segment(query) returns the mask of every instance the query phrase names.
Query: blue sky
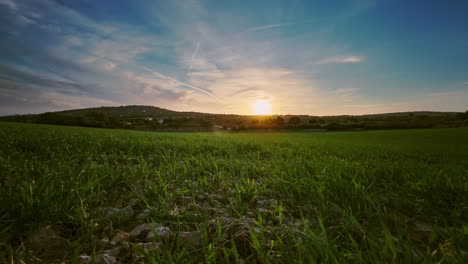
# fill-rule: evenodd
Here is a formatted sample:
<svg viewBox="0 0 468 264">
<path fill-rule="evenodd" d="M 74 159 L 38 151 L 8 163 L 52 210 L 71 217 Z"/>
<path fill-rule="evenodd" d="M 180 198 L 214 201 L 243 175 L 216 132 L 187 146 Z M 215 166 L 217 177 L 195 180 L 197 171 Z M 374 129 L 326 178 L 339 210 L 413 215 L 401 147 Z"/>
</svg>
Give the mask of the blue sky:
<svg viewBox="0 0 468 264">
<path fill-rule="evenodd" d="M 271 101 L 273 114 L 305 114 L 316 115 L 359 114 L 423 110 L 444 111 L 468 111 L 468 2 L 460 0 L 436 1 L 374 1 L 370 0 L 288 1 L 223 1 L 183 0 L 177 1 L 53 0 L 0 0 L 0 115 L 40 112 L 107 105 L 123 105 L 134 104 L 151 105 L 182 111 L 252 114 L 251 105 L 255 100 L 264 99 Z"/>
</svg>

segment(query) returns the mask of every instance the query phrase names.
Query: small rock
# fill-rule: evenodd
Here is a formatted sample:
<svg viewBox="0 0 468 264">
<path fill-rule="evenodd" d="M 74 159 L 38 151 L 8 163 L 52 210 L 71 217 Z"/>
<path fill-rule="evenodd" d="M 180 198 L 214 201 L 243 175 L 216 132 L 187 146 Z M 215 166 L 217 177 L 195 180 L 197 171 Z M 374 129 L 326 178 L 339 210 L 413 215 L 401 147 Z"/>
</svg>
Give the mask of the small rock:
<svg viewBox="0 0 468 264">
<path fill-rule="evenodd" d="M 155 232 L 161 239 L 166 239 L 170 237 L 172 235 L 172 231 L 167 227 L 160 226 L 154 229 L 154 230 L 147 233 L 146 237 L 146 241 L 150 241 L 154 240 L 155 236 Z"/>
<path fill-rule="evenodd" d="M 142 247 L 146 252 L 150 252 L 159 251 L 160 249 L 160 244 L 155 242 L 152 242 L 148 243 L 138 243 L 137 245 Z"/>
<path fill-rule="evenodd" d="M 146 241 L 150 241 L 154 240 L 154 236 L 155 237 L 153 232 L 151 231 L 147 233 L 146 237 Z"/>
<path fill-rule="evenodd" d="M 157 228 L 157 227 L 161 226 L 160 224 L 156 223 L 148 223 L 144 224 L 141 224 L 132 229 L 129 234 L 134 237 L 144 236 L 150 231 Z"/>
<path fill-rule="evenodd" d="M 265 207 L 269 205 L 269 201 L 265 199 L 263 200 L 259 200 L 257 201 L 257 205 L 261 207 Z"/>
<path fill-rule="evenodd" d="M 97 252 L 100 254 L 106 254 L 112 257 L 118 257 L 118 255 L 119 255 L 121 251 L 121 247 L 119 246 L 115 247 L 110 249 L 104 250 Z"/>
<path fill-rule="evenodd" d="M 138 200 L 134 198 L 130 199 L 130 201 L 128 202 L 128 206 L 130 207 L 134 207 L 138 202 Z"/>
<path fill-rule="evenodd" d="M 196 212 L 188 212 L 188 214 L 194 217 L 199 217 L 200 215 Z"/>
<path fill-rule="evenodd" d="M 415 226 L 415 230 L 417 231 L 426 232 L 434 232 L 433 228 L 432 227 L 432 226 L 420 223 L 417 223 L 413 226 Z"/>
<path fill-rule="evenodd" d="M 137 220 L 142 221 L 146 220 L 146 214 L 144 213 L 140 213 L 134 218 Z"/>
<path fill-rule="evenodd" d="M 113 202 L 115 207 L 119 208 L 123 207 L 123 200 L 121 199 L 119 199 Z"/>
<path fill-rule="evenodd" d="M 267 214 L 272 213 L 272 210 L 264 208 L 258 208 L 257 212 L 258 210 L 258 212 Z"/>
<path fill-rule="evenodd" d="M 155 242 L 152 242 L 148 243 L 138 243 L 136 247 L 135 257 L 137 258 L 141 258 L 144 257 L 145 254 L 159 254 L 161 253 L 160 244 Z"/>
<path fill-rule="evenodd" d="M 225 197 L 219 194 L 210 194 L 209 197 L 211 200 L 223 200 L 224 198 Z"/>
<path fill-rule="evenodd" d="M 120 231 L 116 231 L 118 232 L 113 236 L 111 242 L 110 240 L 110 245 L 114 246 L 124 241 L 126 241 L 130 240 L 130 235 L 128 233 Z"/>
<path fill-rule="evenodd" d="M 252 228 L 251 231 L 258 234 L 262 233 L 260 229 L 258 228 Z"/>
<path fill-rule="evenodd" d="M 204 200 L 208 197 L 207 196 L 203 194 L 199 194 L 196 196 L 197 200 Z"/>
<path fill-rule="evenodd" d="M 80 255 L 78 259 L 78 263 L 81 264 L 85 264 L 90 263 L 91 259 L 91 257 L 87 255 Z"/>
<path fill-rule="evenodd" d="M 103 248 L 103 247 L 107 247 L 109 245 L 109 241 L 110 242 L 108 237 L 106 236 L 105 236 L 99 240 L 98 241 L 97 243 L 98 247 Z"/>
<path fill-rule="evenodd" d="M 96 257 L 96 264 L 112 264 L 117 263 L 117 261 L 116 257 L 110 255 L 106 253 L 102 254 L 101 254 Z"/>
<path fill-rule="evenodd" d="M 206 213 L 216 213 L 222 211 L 222 209 L 217 209 L 219 208 L 208 206 L 208 205 L 206 206 L 201 206 L 200 205 L 199 210 Z"/>
<path fill-rule="evenodd" d="M 116 218 L 122 220 L 127 220 L 134 216 L 134 211 L 131 206 L 128 206 L 124 208 L 106 208 L 102 209 L 103 214 L 107 217 L 112 218 Z"/>
<path fill-rule="evenodd" d="M 223 206 L 223 202 L 222 204 L 219 200 L 211 200 L 212 205 L 218 207 L 222 207 Z"/>
<path fill-rule="evenodd" d="M 278 201 L 274 199 L 265 199 L 261 200 L 258 200 L 257 202 L 257 206 L 259 207 L 270 208 L 274 208 L 278 203 Z"/>
<path fill-rule="evenodd" d="M 37 230 L 32 234 L 31 239 L 31 245 L 32 249 L 46 255 L 55 256 L 61 256 L 65 254 L 70 246 L 70 242 L 66 239 L 60 236 L 58 231 L 51 226 L 47 226 Z"/>
<path fill-rule="evenodd" d="M 273 219 L 275 220 L 275 223 L 279 223 L 283 221 L 280 220 L 282 220 L 279 216 L 275 216 Z"/>
<path fill-rule="evenodd" d="M 169 212 L 169 215 L 174 216 L 178 216 L 180 214 L 180 210 L 179 207 L 177 207 L 173 209 Z"/>
<path fill-rule="evenodd" d="M 181 245 L 190 249 L 193 249 L 201 247 L 201 236 L 199 232 L 197 231 L 193 231 L 195 232 L 180 232 L 179 235 L 180 243 Z"/>
<path fill-rule="evenodd" d="M 124 241 L 120 243 L 122 244 L 121 245 L 123 249 L 127 249 L 127 250 L 131 247 L 129 243 L 130 242 Z"/>
</svg>

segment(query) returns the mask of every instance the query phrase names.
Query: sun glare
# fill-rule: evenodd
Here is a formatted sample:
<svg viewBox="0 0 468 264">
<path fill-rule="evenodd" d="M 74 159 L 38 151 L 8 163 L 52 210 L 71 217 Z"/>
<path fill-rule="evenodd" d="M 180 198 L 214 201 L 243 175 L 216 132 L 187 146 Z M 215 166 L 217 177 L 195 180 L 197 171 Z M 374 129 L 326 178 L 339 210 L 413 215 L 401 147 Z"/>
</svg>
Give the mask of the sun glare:
<svg viewBox="0 0 468 264">
<path fill-rule="evenodd" d="M 262 100 L 257 100 L 252 104 L 253 112 L 256 115 L 266 115 L 270 113 L 271 109 L 271 105 L 269 101 L 264 99 Z"/>
</svg>

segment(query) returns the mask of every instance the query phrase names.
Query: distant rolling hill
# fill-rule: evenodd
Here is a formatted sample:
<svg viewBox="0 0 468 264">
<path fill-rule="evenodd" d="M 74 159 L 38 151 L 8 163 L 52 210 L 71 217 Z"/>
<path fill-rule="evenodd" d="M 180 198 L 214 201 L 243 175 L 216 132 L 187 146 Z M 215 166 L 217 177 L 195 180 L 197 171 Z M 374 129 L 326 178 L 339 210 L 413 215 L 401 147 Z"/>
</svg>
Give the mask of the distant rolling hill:
<svg viewBox="0 0 468 264">
<path fill-rule="evenodd" d="M 244 116 L 246 115 L 228 114 L 217 114 L 197 112 L 187 112 L 175 111 L 163 108 L 153 106 L 135 105 L 126 105 L 128 106 L 105 107 L 106 106 L 92 108 L 76 109 L 52 112 L 52 113 L 61 114 L 72 116 L 83 116 L 92 112 L 97 112 L 104 113 L 109 116 L 112 117 L 128 119 L 134 119 L 145 118 L 150 116 L 155 117 L 205 117 L 209 116 L 213 117 L 220 116 L 226 117 L 227 116 Z M 395 117 L 412 115 L 417 116 L 439 117 L 444 116 L 454 116 L 462 112 L 448 112 L 426 111 L 415 111 L 411 112 L 405 112 L 383 113 L 359 115 L 345 115 L 323 116 L 297 115 L 280 115 L 286 117 L 299 116 L 304 118 L 311 117 L 317 118 L 318 117 L 375 117 Z M 36 114 L 23 115 L 26 116 L 33 116 Z"/>
<path fill-rule="evenodd" d="M 468 126 L 468 113 L 423 111 L 357 115 L 318 116 L 302 115 L 284 115 L 262 116 L 223 114 L 216 114 L 193 112 L 180 112 L 152 106 L 130 105 L 129 106 L 103 107 L 69 110 L 39 114 L 6 116 L 0 117 L 1 121 L 23 122 L 96 127 L 133 129 L 140 130 L 188 131 L 223 130 L 255 130 L 268 129 L 272 130 L 293 129 L 346 130 L 369 129 L 397 129 L 420 128 L 453 127 Z"/>
<path fill-rule="evenodd" d="M 75 116 L 82 116 L 87 114 L 91 112 L 99 112 L 104 113 L 111 117 L 130 119 L 136 119 L 150 117 L 199 117 L 203 116 L 212 115 L 212 114 L 193 112 L 182 112 L 174 111 L 158 107 L 153 106 L 133 105 L 128 106 L 108 107 L 102 107 L 70 110 L 55 112 L 55 113 L 68 115 Z"/>
<path fill-rule="evenodd" d="M 411 114 L 417 116 L 428 116 L 432 117 L 441 116 L 453 116 L 458 114 L 462 112 L 446 112 L 428 111 L 414 111 L 410 112 L 398 112 L 388 113 L 372 114 L 360 115 L 363 117 L 377 117 L 396 116 L 394 117 L 410 115 Z"/>
</svg>

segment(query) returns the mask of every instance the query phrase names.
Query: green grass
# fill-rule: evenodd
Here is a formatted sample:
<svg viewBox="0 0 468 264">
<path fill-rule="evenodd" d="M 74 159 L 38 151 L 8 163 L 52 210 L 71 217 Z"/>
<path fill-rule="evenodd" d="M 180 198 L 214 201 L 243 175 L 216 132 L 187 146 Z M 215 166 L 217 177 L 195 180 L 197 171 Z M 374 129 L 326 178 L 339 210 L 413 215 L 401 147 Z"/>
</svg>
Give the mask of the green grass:
<svg viewBox="0 0 468 264">
<path fill-rule="evenodd" d="M 448 262 L 468 262 L 468 128 L 450 129 L 301 133 L 156 133 L 26 124 L 0 123 L 0 253 L 0 261 L 12 263 L 29 258 L 28 239 L 33 231 L 44 225 L 60 226 L 63 236 L 72 243 L 67 257 L 73 261 L 80 254 L 92 254 L 97 251 L 96 242 L 108 226 L 127 231 L 137 224 L 137 220 L 110 219 L 102 215 L 100 208 L 123 207 L 132 199 L 136 199 L 135 213 L 148 212 L 145 221 L 160 223 L 170 228 L 177 236 L 161 243 L 161 253 L 146 255 L 148 263 L 173 263 L 226 262 L 241 263 Z M 181 246 L 177 237 L 178 232 L 197 230 L 201 235 L 201 246 L 191 250 Z M 120 260 L 126 262 L 132 257 L 121 254 Z M 54 262 L 43 257 L 36 256 L 46 262 Z"/>
</svg>

